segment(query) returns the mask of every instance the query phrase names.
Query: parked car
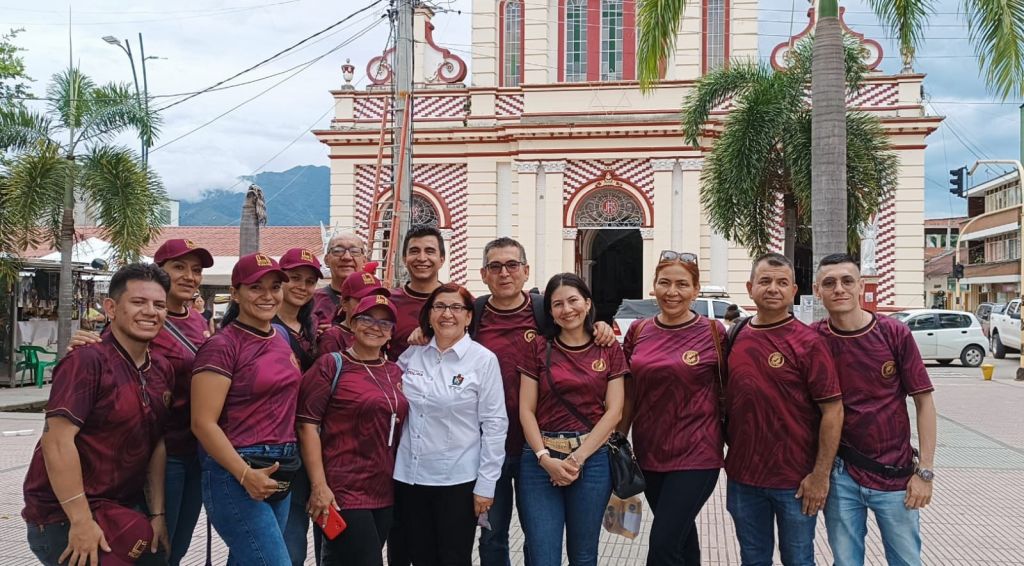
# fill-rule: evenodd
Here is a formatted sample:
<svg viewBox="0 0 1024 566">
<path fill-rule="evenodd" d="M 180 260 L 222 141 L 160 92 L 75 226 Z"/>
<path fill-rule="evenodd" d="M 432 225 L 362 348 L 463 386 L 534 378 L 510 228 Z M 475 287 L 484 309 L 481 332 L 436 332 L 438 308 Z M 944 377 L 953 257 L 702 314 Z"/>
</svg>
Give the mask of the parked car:
<svg viewBox="0 0 1024 566">
<path fill-rule="evenodd" d="M 983 333 L 988 339 L 990 336 L 990 319 L 991 315 L 1004 312 L 1006 305 L 1005 303 L 996 303 L 986 302 L 980 304 L 976 310 L 975 313 L 981 324 Z"/>
<path fill-rule="evenodd" d="M 897 312 L 891 315 L 908 325 L 921 353 L 922 359 L 935 360 L 944 365 L 950 364 L 954 359 L 959 359 L 964 366 L 973 367 L 981 366 L 986 354 L 987 341 L 981 330 L 981 324 L 974 314 L 966 312 L 938 309 L 917 309 Z"/>
<path fill-rule="evenodd" d="M 1010 301 L 1002 312 L 997 313 L 993 311 L 990 315 L 990 325 L 989 348 L 995 358 L 1003 359 L 1008 352 L 1019 352 L 1021 347 L 1020 337 L 1021 325 L 1021 299 L 1015 299 Z"/>
<path fill-rule="evenodd" d="M 613 329 L 620 342 L 624 339 L 625 334 L 634 320 L 650 317 L 660 313 L 659 308 L 655 299 L 623 299 L 614 317 Z M 720 288 L 710 286 L 710 289 L 702 292 L 698 298 L 693 301 L 691 308 L 699 314 L 712 319 L 722 319 L 729 305 L 734 304 Z M 746 317 L 752 314 L 739 306 L 740 317 Z"/>
</svg>

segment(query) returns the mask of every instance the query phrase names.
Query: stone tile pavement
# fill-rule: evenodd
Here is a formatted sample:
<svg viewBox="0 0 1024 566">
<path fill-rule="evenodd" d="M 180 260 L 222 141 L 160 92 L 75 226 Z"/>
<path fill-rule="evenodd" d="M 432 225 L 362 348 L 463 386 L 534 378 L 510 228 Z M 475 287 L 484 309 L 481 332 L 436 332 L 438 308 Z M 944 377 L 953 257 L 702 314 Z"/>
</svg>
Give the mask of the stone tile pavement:
<svg viewBox="0 0 1024 566">
<path fill-rule="evenodd" d="M 995 565 L 1024 564 L 1024 449 L 1024 382 L 1012 382 L 1017 359 L 996 362 L 996 380 L 983 383 L 977 369 L 929 366 L 937 391 L 939 442 L 934 502 L 922 515 L 925 565 Z M 25 541 L 25 526 L 19 515 L 22 505 L 21 488 L 28 462 L 42 426 L 41 414 L 0 413 L 0 432 L 32 430 L 26 436 L 0 436 L 0 566 L 35 565 Z M 725 510 L 724 478 L 698 519 L 705 564 L 720 565 L 740 564 L 732 523 Z M 648 512 L 644 517 L 642 534 L 634 541 L 603 533 L 599 563 L 603 565 L 643 565 L 647 550 L 646 540 L 651 518 Z M 200 566 L 204 564 L 205 530 L 202 518 L 193 540 L 193 546 L 183 565 Z M 886 565 L 876 526 L 870 524 L 867 565 Z M 819 565 L 832 563 L 823 523 L 819 518 L 816 552 Z M 512 533 L 513 564 L 522 565 L 522 531 L 516 527 Z M 220 565 L 226 562 L 226 551 L 214 533 L 214 563 Z M 4 397 L 10 390 L 0 391 L 0 407 L 7 406 Z"/>
</svg>

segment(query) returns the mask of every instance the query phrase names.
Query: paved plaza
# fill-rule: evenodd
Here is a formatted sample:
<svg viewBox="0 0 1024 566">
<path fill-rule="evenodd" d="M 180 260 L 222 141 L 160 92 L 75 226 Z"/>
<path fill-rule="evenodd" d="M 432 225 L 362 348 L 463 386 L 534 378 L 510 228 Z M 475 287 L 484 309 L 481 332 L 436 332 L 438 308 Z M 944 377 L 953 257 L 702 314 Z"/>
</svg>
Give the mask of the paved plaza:
<svg viewBox="0 0 1024 566">
<path fill-rule="evenodd" d="M 934 501 L 921 515 L 926 565 L 987 565 L 1024 564 L 1024 489 L 1021 479 L 1024 474 L 1024 382 L 1013 381 L 1017 358 L 1004 360 L 987 360 L 997 367 L 994 381 L 984 382 L 978 369 L 929 364 L 929 372 L 935 384 L 938 413 L 938 445 Z M 36 565 L 25 540 L 25 526 L 20 516 L 22 505 L 22 485 L 30 456 L 42 428 L 41 413 L 0 413 L 0 526 L 0 566 Z M 698 520 L 705 564 L 740 564 L 731 520 L 725 510 L 724 478 Z M 600 565 L 643 565 L 651 516 L 644 516 L 643 533 L 634 541 L 604 533 L 600 553 Z M 205 521 L 201 519 L 184 565 L 201 566 L 205 563 Z M 0 407 L 13 406 L 11 400 L 45 400 L 46 389 L 0 390 Z M 877 530 L 872 524 L 868 542 L 868 565 L 886 564 Z M 824 565 L 832 562 L 821 519 L 816 542 L 818 563 Z M 522 531 L 516 527 L 512 533 L 513 564 L 522 565 Z M 214 564 L 224 565 L 227 553 L 218 539 L 214 541 Z"/>
</svg>

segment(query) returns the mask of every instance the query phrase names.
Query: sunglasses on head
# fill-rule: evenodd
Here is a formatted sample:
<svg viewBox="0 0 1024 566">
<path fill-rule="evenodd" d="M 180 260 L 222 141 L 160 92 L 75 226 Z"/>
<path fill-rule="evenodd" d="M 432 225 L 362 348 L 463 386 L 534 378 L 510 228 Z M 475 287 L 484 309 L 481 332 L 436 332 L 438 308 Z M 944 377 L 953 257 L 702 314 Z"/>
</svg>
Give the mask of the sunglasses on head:
<svg viewBox="0 0 1024 566">
<path fill-rule="evenodd" d="M 678 252 L 670 250 L 663 250 L 659 257 L 659 262 L 666 262 L 677 261 L 685 263 L 697 263 L 698 258 L 696 254 L 687 252 Z"/>
</svg>

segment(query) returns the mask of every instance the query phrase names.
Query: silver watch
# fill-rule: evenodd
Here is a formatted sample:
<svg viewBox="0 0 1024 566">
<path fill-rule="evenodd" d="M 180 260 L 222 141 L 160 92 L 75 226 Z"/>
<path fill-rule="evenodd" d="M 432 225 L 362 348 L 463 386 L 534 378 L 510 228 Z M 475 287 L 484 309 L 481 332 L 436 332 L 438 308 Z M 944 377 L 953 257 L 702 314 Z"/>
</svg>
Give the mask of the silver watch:
<svg viewBox="0 0 1024 566">
<path fill-rule="evenodd" d="M 924 468 L 918 468 L 916 472 L 915 472 L 918 477 L 924 481 L 928 482 L 932 482 L 934 478 L 934 473 L 932 469 Z"/>
</svg>

